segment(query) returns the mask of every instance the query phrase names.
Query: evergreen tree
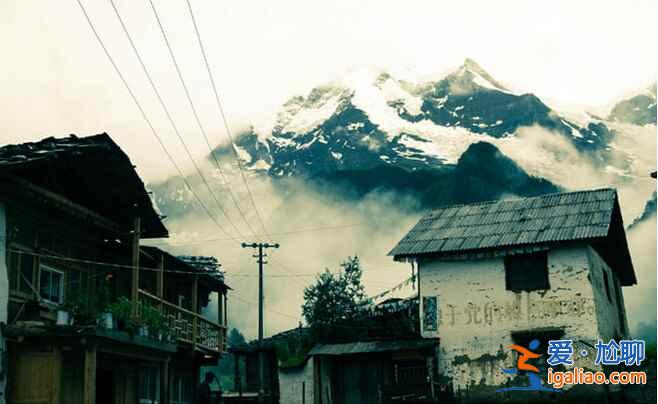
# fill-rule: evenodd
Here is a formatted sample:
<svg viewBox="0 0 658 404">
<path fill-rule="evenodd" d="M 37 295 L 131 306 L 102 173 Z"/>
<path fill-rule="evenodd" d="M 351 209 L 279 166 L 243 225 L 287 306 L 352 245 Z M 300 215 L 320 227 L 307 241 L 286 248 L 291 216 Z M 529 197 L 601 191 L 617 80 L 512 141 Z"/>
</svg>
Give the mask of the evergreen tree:
<svg viewBox="0 0 658 404">
<path fill-rule="evenodd" d="M 325 326 L 353 318 L 360 310 L 366 298 L 365 291 L 361 280 L 362 271 L 359 258 L 354 256 L 341 263 L 341 270 L 336 275 L 327 269 L 317 276 L 315 283 L 304 289 L 304 302 L 302 308 L 302 313 L 310 327 Z"/>
</svg>

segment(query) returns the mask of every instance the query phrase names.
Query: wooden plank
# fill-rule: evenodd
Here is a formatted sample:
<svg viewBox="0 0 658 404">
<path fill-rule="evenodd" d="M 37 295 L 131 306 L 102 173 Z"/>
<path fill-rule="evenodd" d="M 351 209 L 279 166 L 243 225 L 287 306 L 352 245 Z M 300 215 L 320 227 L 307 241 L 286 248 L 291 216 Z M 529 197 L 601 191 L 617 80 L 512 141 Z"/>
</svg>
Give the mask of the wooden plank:
<svg viewBox="0 0 658 404">
<path fill-rule="evenodd" d="M 224 321 L 222 325 L 225 327 L 228 325 L 227 306 L 227 292 L 226 290 L 223 294 L 224 304 L 224 310 L 223 319 Z"/>
<path fill-rule="evenodd" d="M 218 292 L 217 299 L 217 323 L 221 325 L 223 325 L 224 324 L 223 319 L 223 312 L 224 299 L 223 294 L 222 292 Z"/>
<path fill-rule="evenodd" d="M 54 354 L 50 346 L 28 346 L 13 343 L 8 346 L 9 364 L 8 374 L 12 375 L 7 379 L 7 402 L 12 403 L 37 403 L 50 404 L 59 398 L 54 398 L 55 384 L 60 381 L 55 378 L 55 365 Z"/>
<path fill-rule="evenodd" d="M 55 346 L 54 349 L 52 363 L 52 381 L 53 381 L 51 393 L 51 400 L 52 404 L 59 404 L 60 402 L 61 391 L 62 369 L 62 353 L 59 347 Z"/>
<path fill-rule="evenodd" d="M 198 308 L 198 276 L 195 275 L 193 280 L 192 299 L 192 311 L 196 314 L 193 318 L 193 339 L 192 337 L 193 343 L 195 349 L 197 344 L 198 326 L 198 312 L 197 314 Z"/>
<path fill-rule="evenodd" d="M 96 400 L 96 379 L 97 357 L 96 346 L 88 346 L 85 351 L 85 359 L 84 363 L 85 367 L 84 376 L 84 404 L 95 404 Z"/>
<path fill-rule="evenodd" d="M 169 378 L 169 358 L 162 363 L 161 386 L 161 403 L 170 403 L 169 396 L 170 392 L 169 391 L 170 387 Z"/>
<path fill-rule="evenodd" d="M 164 269 L 165 263 L 164 265 L 165 258 L 164 260 L 164 255 L 161 255 L 159 261 L 159 268 L 158 266 L 159 271 L 157 273 L 157 290 L 156 295 L 161 299 L 163 299 L 164 295 Z"/>
</svg>

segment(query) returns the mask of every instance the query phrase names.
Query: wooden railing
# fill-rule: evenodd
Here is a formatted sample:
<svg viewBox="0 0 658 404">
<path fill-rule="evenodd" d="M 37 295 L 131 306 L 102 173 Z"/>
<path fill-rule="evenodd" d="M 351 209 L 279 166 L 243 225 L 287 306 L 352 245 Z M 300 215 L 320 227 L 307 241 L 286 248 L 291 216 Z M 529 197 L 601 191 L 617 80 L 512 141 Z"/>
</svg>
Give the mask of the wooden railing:
<svg viewBox="0 0 658 404">
<path fill-rule="evenodd" d="M 140 289 L 138 303 L 138 315 L 142 317 L 146 307 L 151 307 L 157 309 L 165 317 L 165 324 L 177 341 L 214 351 L 223 353 L 225 349 L 226 327 L 218 324 L 207 319 L 198 314 L 169 302 L 145 291 Z"/>
</svg>

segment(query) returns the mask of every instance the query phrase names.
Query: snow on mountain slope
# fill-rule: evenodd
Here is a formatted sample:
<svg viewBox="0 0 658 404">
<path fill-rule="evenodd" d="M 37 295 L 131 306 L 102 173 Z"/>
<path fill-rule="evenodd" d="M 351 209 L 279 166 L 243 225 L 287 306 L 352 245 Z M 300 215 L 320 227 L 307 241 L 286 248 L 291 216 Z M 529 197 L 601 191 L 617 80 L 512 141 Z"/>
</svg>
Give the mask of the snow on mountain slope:
<svg viewBox="0 0 658 404">
<path fill-rule="evenodd" d="M 529 128 L 543 129 L 544 143 L 565 141 L 580 151 L 601 160 L 613 135 L 602 121 L 593 119 L 583 120 L 561 115 L 543 103 L 535 95 L 512 92 L 496 80 L 472 60 L 467 59 L 461 66 L 436 81 L 416 83 L 398 79 L 386 73 L 370 69 L 355 70 L 332 83 L 314 88 L 306 97 L 296 96 L 284 104 L 273 127 L 255 136 L 253 130 L 249 138 L 250 148 L 242 144 L 243 151 L 268 149 L 269 157 L 242 158 L 251 169 L 265 169 L 274 176 L 311 175 L 334 170 L 365 169 L 381 164 L 397 166 L 412 170 L 432 168 L 436 169 L 455 164 L 464 151 L 475 142 L 488 141 L 497 145 L 514 159 L 527 160 L 529 166 L 535 166 L 540 174 L 542 164 L 552 165 L 546 158 L 534 163 L 525 157 L 527 148 L 517 138 Z M 537 156 L 538 150 L 529 155 Z"/>
<path fill-rule="evenodd" d="M 236 137 L 235 150 L 246 167 L 256 173 L 266 173 L 275 178 L 291 176 L 311 177 L 339 171 L 367 170 L 384 165 L 410 171 L 451 169 L 471 144 L 484 141 L 494 145 L 529 174 L 546 179 L 567 189 L 576 189 L 604 185 L 625 185 L 643 177 L 647 169 L 655 164 L 655 157 L 645 152 L 655 148 L 655 136 L 640 126 L 608 120 L 579 109 L 569 110 L 551 107 L 532 94 L 512 91 L 496 80 L 474 61 L 467 59 L 461 66 L 434 80 L 417 83 L 396 78 L 387 73 L 371 69 L 354 70 L 338 80 L 312 89 L 307 96 L 295 96 L 283 105 L 273 126 L 257 133 L 253 129 Z M 216 150 L 222 157 L 229 156 L 233 160 L 233 152 L 225 147 Z M 644 202 L 651 194 L 639 196 Z"/>
</svg>

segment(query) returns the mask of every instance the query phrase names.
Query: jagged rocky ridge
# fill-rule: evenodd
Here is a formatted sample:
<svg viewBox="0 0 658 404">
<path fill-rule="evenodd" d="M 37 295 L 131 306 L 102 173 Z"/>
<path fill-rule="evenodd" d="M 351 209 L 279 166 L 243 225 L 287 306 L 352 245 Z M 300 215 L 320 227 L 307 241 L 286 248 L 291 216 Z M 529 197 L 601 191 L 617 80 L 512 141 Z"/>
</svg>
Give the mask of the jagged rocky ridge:
<svg viewBox="0 0 658 404">
<path fill-rule="evenodd" d="M 496 198 L 505 195 L 532 195 L 539 190 L 547 192 L 557 188 L 549 182 L 516 181 L 498 182 L 498 170 L 514 171 L 516 179 L 531 177 L 513 162 L 514 156 L 508 154 L 508 164 L 488 164 L 484 159 L 501 154 L 495 146 L 517 136 L 520 129 L 530 127 L 544 129 L 543 135 L 562 138 L 603 168 L 615 133 L 606 125 L 606 121 L 591 115 L 579 120 L 562 115 L 548 106 L 533 94 L 515 92 L 499 82 L 473 61 L 467 59 L 462 66 L 438 80 L 418 84 L 397 79 L 386 73 L 359 72 L 331 85 L 316 87 L 305 97 L 294 97 L 284 104 L 273 127 L 265 131 L 247 130 L 236 137 L 235 150 L 222 145 L 213 152 L 222 161 L 231 161 L 236 151 L 245 167 L 253 173 L 267 174 L 275 180 L 290 177 L 299 178 L 311 184 L 336 185 L 349 196 L 360 195 L 375 189 L 411 192 L 421 200 L 421 206 Z M 191 200 L 188 190 L 172 179 L 155 185 L 159 206 L 170 215 L 186 210 Z M 473 156 L 479 156 L 470 163 L 471 170 L 463 170 L 465 162 Z M 443 197 L 428 196 L 439 192 Z M 459 182 L 459 190 L 451 190 Z M 456 179 L 464 175 L 464 182 Z"/>
</svg>

